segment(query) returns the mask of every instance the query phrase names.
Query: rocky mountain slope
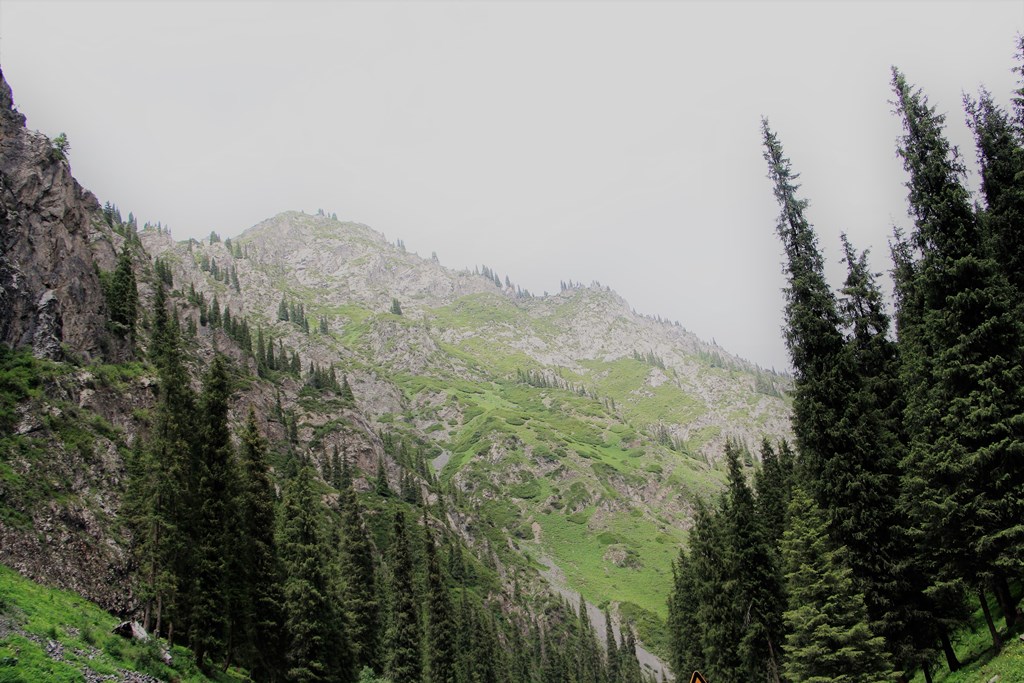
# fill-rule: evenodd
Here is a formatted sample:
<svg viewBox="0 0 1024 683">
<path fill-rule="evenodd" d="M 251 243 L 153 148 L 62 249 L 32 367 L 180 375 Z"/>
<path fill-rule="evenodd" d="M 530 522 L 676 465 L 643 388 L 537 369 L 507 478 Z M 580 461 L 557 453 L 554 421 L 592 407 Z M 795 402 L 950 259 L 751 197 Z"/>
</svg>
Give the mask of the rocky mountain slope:
<svg viewBox="0 0 1024 683">
<path fill-rule="evenodd" d="M 532 297 L 489 275 L 452 270 L 408 252 L 366 227 L 327 216 L 288 212 L 268 220 L 229 241 L 178 242 L 152 229 L 141 234 L 148 252 L 173 264 L 175 281 L 242 316 L 308 363 L 332 367 L 349 379 L 361 414 L 372 429 L 412 435 L 431 444 L 427 456 L 453 495 L 465 500 L 498 531 L 489 541 L 506 545 L 527 557 L 557 564 L 571 586 L 593 602 L 617 605 L 625 614 L 655 626 L 665 615 L 664 599 L 671 577 L 671 563 L 688 527 L 695 497 L 715 492 L 722 480 L 719 458 L 726 438 L 740 439 L 756 452 L 761 437 L 778 438 L 788 433 L 787 379 L 763 370 L 695 337 L 680 326 L 635 314 L 623 299 L 606 287 L 574 285 L 555 295 Z M 337 418 L 312 402 L 286 400 L 286 410 L 296 410 L 301 436 L 323 463 L 333 447 L 332 435 L 319 431 Z M 282 307 L 301 304 L 311 329 L 278 318 Z M 203 269 L 212 265 L 237 273 L 238 291 Z M 399 301 L 401 316 L 391 312 L 392 300 Z M 328 332 L 316 329 L 323 318 Z"/>
<path fill-rule="evenodd" d="M 435 507 L 507 596 L 544 593 L 543 572 L 556 572 L 563 586 L 637 624 L 642 638 L 658 650 L 673 559 L 686 535 L 696 498 L 715 494 L 724 479 L 719 457 L 726 437 L 740 439 L 755 452 L 760 439 L 788 435 L 787 378 L 758 368 L 672 324 L 637 314 L 607 287 L 570 285 L 557 294 L 534 298 L 485 269 L 483 274 L 452 270 L 404 250 L 365 226 L 297 212 L 282 213 L 231 239 L 175 242 L 165 230 L 117 221 L 73 181 L 68 164 L 45 137 L 26 130 L 4 82 L 0 88 L 0 337 L 10 347 L 30 347 L 33 355 L 4 352 L 0 392 L 0 560 L 29 577 L 75 591 L 121 613 L 133 610 L 127 532 L 119 513 L 130 453 L 145 440 L 155 396 L 153 370 L 146 361 L 150 311 L 157 282 L 164 278 L 188 338 L 194 378 L 219 351 L 231 357 L 242 374 L 230 415 L 237 425 L 253 406 L 270 441 L 310 456 L 330 489 L 333 454 L 340 451 L 356 466 L 358 488 L 369 492 L 381 467 L 392 490 Z M 134 335 L 110 326 L 105 279 L 127 241 L 133 260 L 141 313 Z M 311 386 L 314 373 L 332 371 L 351 388 L 353 399 Z M 257 338 L 292 366 L 267 373 L 258 359 Z M 241 341 L 237 327 L 243 320 L 251 336 Z"/>
</svg>

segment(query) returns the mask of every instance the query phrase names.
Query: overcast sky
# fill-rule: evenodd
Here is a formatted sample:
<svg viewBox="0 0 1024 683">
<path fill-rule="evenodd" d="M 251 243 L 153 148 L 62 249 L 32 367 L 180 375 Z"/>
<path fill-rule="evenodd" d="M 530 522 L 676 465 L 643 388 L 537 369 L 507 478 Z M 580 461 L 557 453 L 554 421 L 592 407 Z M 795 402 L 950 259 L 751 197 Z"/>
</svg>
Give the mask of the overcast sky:
<svg viewBox="0 0 1024 683">
<path fill-rule="evenodd" d="M 900 125 L 891 112 L 890 65 L 898 65 L 949 118 L 949 133 L 973 165 L 974 154 L 961 107 L 961 96 L 983 84 L 1005 103 L 1014 87 L 1015 40 L 1024 27 L 1024 2 L 767 2 L 367 3 L 343 2 L 61 2 L 0 0 L 0 65 L 30 128 L 70 138 L 72 170 L 83 185 L 144 221 L 169 223 L 176 238 L 237 234 L 279 211 L 323 209 L 405 241 L 407 248 L 456 268 L 485 264 L 535 293 L 558 290 L 560 280 L 601 281 L 624 295 L 639 312 L 659 314 L 766 367 L 789 367 L 782 338 L 781 249 L 774 233 L 777 212 L 761 153 L 760 118 L 768 116 L 801 178 L 835 283 L 841 279 L 838 235 L 845 230 L 859 248 L 871 248 L 876 270 L 889 270 L 887 239 L 894 224 L 907 226 L 903 170 L 894 152 Z"/>
</svg>

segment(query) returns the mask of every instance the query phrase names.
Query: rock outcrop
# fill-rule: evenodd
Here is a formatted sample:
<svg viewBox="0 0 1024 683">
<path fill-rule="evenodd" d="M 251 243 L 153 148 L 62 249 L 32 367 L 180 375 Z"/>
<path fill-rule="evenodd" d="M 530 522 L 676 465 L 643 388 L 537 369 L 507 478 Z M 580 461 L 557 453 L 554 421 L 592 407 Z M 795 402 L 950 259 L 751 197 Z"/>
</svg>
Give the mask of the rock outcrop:
<svg viewBox="0 0 1024 683">
<path fill-rule="evenodd" d="M 104 234 L 99 204 L 95 196 L 81 187 L 71 175 L 69 164 L 44 135 L 26 129 L 25 117 L 15 109 L 10 88 L 0 71 L 0 341 L 16 347 L 30 346 L 38 357 L 59 358 L 67 347 L 88 358 L 99 356 L 117 358 L 123 353 L 123 344 L 106 331 L 107 310 L 96 266 L 113 268 L 115 253 L 109 233 Z"/>
</svg>

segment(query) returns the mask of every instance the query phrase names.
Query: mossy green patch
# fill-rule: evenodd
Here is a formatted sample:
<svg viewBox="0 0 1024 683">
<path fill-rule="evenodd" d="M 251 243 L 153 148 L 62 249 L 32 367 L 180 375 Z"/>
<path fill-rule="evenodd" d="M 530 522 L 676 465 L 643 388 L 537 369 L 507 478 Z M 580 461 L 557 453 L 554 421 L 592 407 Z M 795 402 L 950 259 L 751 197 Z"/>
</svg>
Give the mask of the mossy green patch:
<svg viewBox="0 0 1024 683">
<path fill-rule="evenodd" d="M 6 626 L 7 635 L 0 640 L 0 683 L 48 681 L 63 683 L 81 683 L 87 670 L 103 676 L 117 674 L 121 669 L 149 674 L 163 680 L 177 680 L 185 683 L 241 681 L 248 680 L 243 671 L 232 668 L 224 672 L 215 667 L 211 678 L 200 673 L 189 650 L 176 646 L 171 653 L 171 666 L 165 665 L 161 658 L 161 641 L 153 639 L 145 643 L 127 640 L 111 632 L 119 620 L 75 594 L 43 587 L 23 578 L 7 567 L 0 565 L 0 619 Z M 47 653 L 48 648 L 53 653 L 60 652 L 59 658 Z"/>
</svg>

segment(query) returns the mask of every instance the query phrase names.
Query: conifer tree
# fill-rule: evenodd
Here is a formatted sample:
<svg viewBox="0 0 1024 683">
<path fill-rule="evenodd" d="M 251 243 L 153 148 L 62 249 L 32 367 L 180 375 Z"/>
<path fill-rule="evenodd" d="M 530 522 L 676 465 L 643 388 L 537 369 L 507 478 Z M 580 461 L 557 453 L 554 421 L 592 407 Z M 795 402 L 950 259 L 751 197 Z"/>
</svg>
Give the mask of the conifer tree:
<svg viewBox="0 0 1024 683">
<path fill-rule="evenodd" d="M 781 209 L 777 230 L 787 255 L 786 320 L 785 337 L 794 369 L 795 380 L 793 423 L 801 464 L 806 470 L 807 480 L 812 483 L 828 481 L 822 474 L 827 468 L 828 459 L 841 450 L 842 436 L 835 432 L 842 411 L 845 383 L 841 365 L 836 361 L 844 345 L 836 301 L 824 277 L 824 264 L 813 228 L 804 215 L 808 202 L 797 197 L 798 175 L 792 171 L 789 159 L 785 157 L 778 138 L 763 120 L 762 127 L 764 154 L 774 186 L 774 193 Z M 816 498 L 823 502 L 824 493 L 815 491 Z"/>
<path fill-rule="evenodd" d="M 241 585 L 237 611 L 241 633 L 243 657 L 255 680 L 275 680 L 283 673 L 281 665 L 284 658 L 284 645 L 280 625 L 284 622 L 283 603 L 284 597 L 275 536 L 274 486 L 268 471 L 266 441 L 259 432 L 254 411 L 250 406 L 246 424 L 240 435 L 240 483 L 236 501 L 239 537 L 233 545 Z"/>
<path fill-rule="evenodd" d="M 788 633 L 786 637 L 784 673 L 789 680 L 813 683 L 840 681 L 847 683 L 873 683 L 895 680 L 889 662 L 884 639 L 872 633 L 862 593 L 856 592 L 851 571 L 844 559 L 845 550 L 831 549 L 825 515 L 809 495 L 797 488 L 789 509 L 790 525 L 782 541 L 789 605 L 785 617 Z"/>
<path fill-rule="evenodd" d="M 915 224 L 897 271 L 903 377 L 907 395 L 905 415 L 910 441 L 905 480 L 909 512 L 921 531 L 923 543 L 934 550 L 945 580 L 960 578 L 978 589 L 984 607 L 984 583 L 993 571 L 1019 573 L 1023 565 L 1019 551 L 1024 540 L 1024 498 L 1018 494 L 1024 484 L 1024 404 L 1021 361 L 1022 335 L 1009 283 L 987 251 L 963 178 L 965 170 L 943 134 L 944 119 L 894 68 L 893 85 L 904 130 L 899 149 L 908 176 L 908 199 Z M 1002 644 L 996 630 L 988 618 L 995 648 Z"/>
<path fill-rule="evenodd" d="M 728 591 L 733 602 L 731 613 L 742 616 L 744 628 L 737 647 L 748 680 L 768 679 L 777 683 L 779 679 L 783 628 L 782 619 L 785 601 L 776 559 L 757 519 L 753 497 L 740 465 L 740 446 L 731 440 L 726 443 L 726 456 L 728 467 L 728 505 L 725 510 L 727 555 L 726 562 L 731 581 L 720 588 L 724 591 Z"/>
<path fill-rule="evenodd" d="M 365 666 L 379 672 L 382 668 L 380 654 L 380 606 L 378 601 L 373 552 L 363 521 L 361 506 L 348 474 L 347 461 L 343 473 L 340 466 L 336 468 L 338 480 L 341 527 L 340 569 L 343 580 L 342 603 L 346 616 L 356 669 L 360 670 Z M 337 463 L 338 455 L 336 446 L 331 460 Z"/>
<path fill-rule="evenodd" d="M 1024 170 L 1024 144 L 1021 130 L 1004 110 L 995 103 L 990 93 L 982 90 L 977 101 L 965 98 L 970 124 L 975 136 L 982 182 L 981 187 L 985 202 L 984 210 L 980 216 L 980 225 L 989 251 L 1017 293 L 1018 299 L 1024 290 L 1024 191 L 1019 180 Z"/>
<path fill-rule="evenodd" d="M 670 648 L 670 658 L 669 663 L 677 679 L 684 680 L 695 671 L 704 669 L 701 635 L 702 629 L 698 621 L 699 606 L 698 597 L 698 581 L 688 552 L 683 547 L 673 567 L 673 588 L 669 597 L 667 626 Z M 616 680 L 610 671 L 608 680 Z"/>
<path fill-rule="evenodd" d="M 383 458 L 379 458 L 375 480 L 375 492 L 382 497 L 388 497 L 392 495 L 392 491 L 388 482 L 388 481 Z"/>
<path fill-rule="evenodd" d="M 867 264 L 866 254 L 857 254 L 844 235 L 843 244 L 848 273 L 841 299 L 834 298 L 823 277 L 823 261 L 812 226 L 802 217 L 806 202 L 795 198 L 795 176 L 776 136 L 763 124 L 765 155 L 783 213 L 779 227 L 788 258 L 789 286 L 787 290 L 787 342 L 797 375 L 794 417 L 803 483 L 827 516 L 832 542 L 847 547 L 857 587 L 865 593 L 870 616 L 900 659 L 912 658 L 912 647 L 906 639 L 912 633 L 911 614 L 903 607 L 925 587 L 900 573 L 910 565 L 908 553 L 914 548 L 900 531 L 902 518 L 895 503 L 900 499 L 900 462 L 903 456 L 902 393 L 896 348 L 889 336 L 889 319 L 884 310 L 882 295 Z M 777 510 L 770 518 L 776 535 L 779 529 Z"/>
<path fill-rule="evenodd" d="M 126 336 L 133 339 L 135 332 L 134 328 L 137 316 L 138 294 L 129 245 L 126 241 L 119 254 L 116 266 L 110 281 L 107 298 L 110 311 L 110 320 L 121 329 Z"/>
<path fill-rule="evenodd" d="M 309 465 L 303 464 L 286 488 L 281 511 L 281 519 L 278 545 L 286 577 L 284 586 L 287 644 L 286 655 L 288 680 L 304 683 L 318 683 L 322 681 L 348 680 L 351 662 L 346 638 L 330 592 L 322 517 L 322 506 L 313 489 L 314 473 Z"/>
<path fill-rule="evenodd" d="M 421 674 L 421 633 L 419 616 L 411 587 L 414 580 L 413 561 L 409 545 L 404 514 L 398 509 L 395 513 L 390 552 L 390 577 L 388 592 L 390 596 L 389 615 L 384 648 L 386 659 L 385 673 L 392 681 L 419 681 Z"/>
<path fill-rule="evenodd" d="M 191 486 L 193 472 L 192 457 L 197 422 L 195 396 L 190 386 L 180 346 L 180 332 L 177 316 L 168 314 L 166 297 L 163 287 L 158 284 L 154 304 L 154 329 L 149 353 L 158 373 L 159 391 L 153 429 L 149 440 L 147 457 L 151 472 L 148 480 L 152 487 L 148 493 L 152 500 L 144 544 L 148 558 L 144 570 L 153 605 L 155 629 L 159 634 L 166 630 L 169 640 L 173 640 L 173 623 L 185 624 L 188 619 L 187 587 L 192 573 L 192 548 L 185 533 L 191 526 L 191 513 L 194 503 Z"/>
<path fill-rule="evenodd" d="M 735 577 L 732 572 L 732 563 L 728 547 L 726 517 L 727 500 L 722 498 L 718 514 L 698 502 L 694 526 L 690 536 L 691 558 L 694 574 L 700 578 L 697 587 L 696 598 L 698 606 L 697 619 L 702 626 L 701 643 L 704 671 L 710 678 L 720 680 L 743 680 L 745 675 L 738 648 L 744 634 L 744 615 L 737 611 L 740 602 L 735 599 Z"/>
<path fill-rule="evenodd" d="M 200 669 L 205 670 L 204 655 L 212 654 L 222 645 L 226 632 L 225 616 L 228 605 L 227 568 L 233 540 L 229 535 L 235 513 L 233 502 L 237 482 L 227 422 L 230 389 L 224 357 L 219 355 L 214 360 L 205 378 L 201 400 L 199 453 L 194 466 L 196 516 L 189 531 L 191 550 L 195 558 L 191 579 L 192 607 L 189 641 Z"/>
<path fill-rule="evenodd" d="M 619 677 L 618 656 L 618 645 L 614 633 L 614 629 L 610 614 L 606 608 L 604 612 L 605 626 L 605 667 L 606 675 L 605 680 L 609 683 L 616 683 Z M 673 654 L 679 651 L 681 643 L 676 639 L 683 629 L 672 626 L 673 614 L 672 606 L 670 606 L 669 630 Z M 672 600 L 676 600 L 680 594 L 676 591 L 670 599 L 670 605 Z M 674 667 L 677 677 L 681 677 L 680 670 Z"/>
<path fill-rule="evenodd" d="M 623 635 L 623 642 L 619 652 L 619 680 L 623 683 L 643 683 L 642 673 L 636 651 L 636 640 L 632 625 L 627 623 L 622 625 Z"/>
<path fill-rule="evenodd" d="M 429 683 L 456 683 L 456 657 L 455 645 L 456 629 L 452 606 L 447 587 L 442 576 L 433 538 L 428 529 L 426 541 L 427 559 L 426 648 L 426 672 Z"/>
</svg>

